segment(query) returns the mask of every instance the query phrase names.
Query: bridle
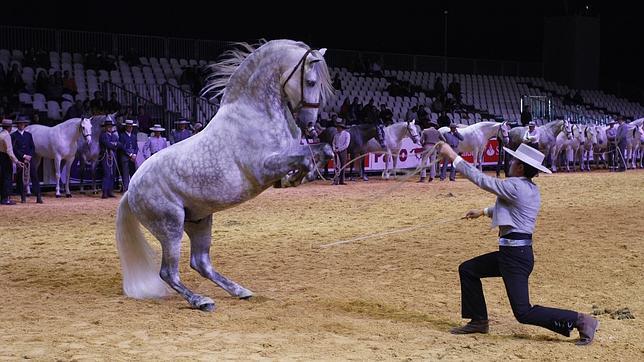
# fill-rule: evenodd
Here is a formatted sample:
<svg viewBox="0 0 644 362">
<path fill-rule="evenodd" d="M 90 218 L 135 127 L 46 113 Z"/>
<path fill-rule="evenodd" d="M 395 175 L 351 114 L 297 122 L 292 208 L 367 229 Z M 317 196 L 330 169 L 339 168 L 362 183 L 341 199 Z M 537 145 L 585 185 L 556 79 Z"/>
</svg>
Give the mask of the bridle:
<svg viewBox="0 0 644 362">
<path fill-rule="evenodd" d="M 311 103 L 307 102 L 304 98 L 304 85 L 305 65 L 305 61 L 308 55 L 314 50 L 308 49 L 302 57 L 294 67 L 287 78 L 282 85 L 282 92 L 286 95 L 285 87 L 288 82 L 294 75 L 298 68 L 300 68 L 300 99 L 297 105 L 294 108 L 289 100 L 287 103 L 288 107 L 292 114 L 294 118 L 299 111 L 304 108 L 310 108 L 319 109 L 320 105 L 320 102 L 315 103 Z"/>
<path fill-rule="evenodd" d="M 85 139 L 86 140 L 91 136 L 91 132 L 86 134 L 82 124 L 83 120 L 85 120 L 86 119 L 92 121 L 88 118 L 81 118 L 81 122 L 79 124 L 79 130 L 82 135 Z"/>
<path fill-rule="evenodd" d="M 414 135 L 411 130 L 412 124 L 409 122 L 407 122 L 406 127 L 405 127 L 407 132 L 414 143 L 418 143 L 420 136 L 419 134 Z"/>
</svg>

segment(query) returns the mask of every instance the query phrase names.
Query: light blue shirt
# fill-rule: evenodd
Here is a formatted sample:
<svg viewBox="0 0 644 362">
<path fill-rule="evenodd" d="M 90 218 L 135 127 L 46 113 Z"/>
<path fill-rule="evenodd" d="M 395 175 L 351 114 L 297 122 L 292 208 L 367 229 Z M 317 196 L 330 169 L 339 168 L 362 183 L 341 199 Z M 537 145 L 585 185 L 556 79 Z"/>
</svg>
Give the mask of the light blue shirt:
<svg viewBox="0 0 644 362">
<path fill-rule="evenodd" d="M 537 216 L 540 209 L 540 192 L 537 186 L 532 181 L 525 177 L 511 177 L 503 179 L 487 176 L 477 169 L 465 161 L 459 156 L 454 160 L 454 165 L 458 171 L 472 182 L 484 190 L 497 195 L 496 203 L 487 209 L 491 212 L 492 222 L 491 227 L 499 227 L 500 235 L 505 235 L 512 232 L 525 233 L 532 234 L 534 230 Z"/>
</svg>

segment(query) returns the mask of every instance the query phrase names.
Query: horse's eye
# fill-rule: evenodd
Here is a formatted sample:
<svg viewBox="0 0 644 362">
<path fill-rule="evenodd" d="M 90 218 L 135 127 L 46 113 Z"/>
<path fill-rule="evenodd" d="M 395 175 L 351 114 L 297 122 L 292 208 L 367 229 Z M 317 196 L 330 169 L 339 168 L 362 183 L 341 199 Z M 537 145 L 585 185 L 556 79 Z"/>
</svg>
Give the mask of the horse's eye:
<svg viewBox="0 0 644 362">
<path fill-rule="evenodd" d="M 307 80 L 306 83 L 307 86 L 310 87 L 314 87 L 316 83 L 315 81 Z"/>
</svg>

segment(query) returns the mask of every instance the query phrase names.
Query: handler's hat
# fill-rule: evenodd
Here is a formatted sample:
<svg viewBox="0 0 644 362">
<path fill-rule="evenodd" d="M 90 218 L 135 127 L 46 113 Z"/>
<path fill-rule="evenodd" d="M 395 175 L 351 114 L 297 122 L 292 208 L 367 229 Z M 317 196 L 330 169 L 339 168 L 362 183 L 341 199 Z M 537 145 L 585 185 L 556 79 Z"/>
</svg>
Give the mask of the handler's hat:
<svg viewBox="0 0 644 362">
<path fill-rule="evenodd" d="M 162 128 L 160 124 L 154 124 L 153 127 L 150 128 L 150 131 L 160 132 L 165 131 L 165 128 Z"/>
<path fill-rule="evenodd" d="M 531 166 L 543 172 L 550 174 L 552 172 L 544 166 L 542 165 L 545 155 L 538 150 L 526 144 L 520 144 L 516 151 L 514 151 L 506 147 L 503 147 L 504 150 L 514 157 Z"/>
<path fill-rule="evenodd" d="M 24 123 L 30 123 L 30 121 L 29 116 L 25 115 L 19 115 L 15 123 L 17 124 Z"/>
<path fill-rule="evenodd" d="M 103 121 L 102 126 L 113 126 L 114 124 L 113 120 L 108 118 L 107 118 Z"/>
<path fill-rule="evenodd" d="M 191 122 L 184 118 L 181 119 L 175 122 L 176 125 L 184 124 L 189 125 L 190 123 Z"/>
<path fill-rule="evenodd" d="M 532 121 L 528 123 L 528 126 L 536 126 L 536 123 Z"/>
<path fill-rule="evenodd" d="M 615 124 L 616 123 L 615 120 L 612 119 L 608 121 L 607 125 Z"/>
<path fill-rule="evenodd" d="M 12 126 L 13 122 L 11 119 L 3 119 L 1 125 L 3 127 Z"/>
<path fill-rule="evenodd" d="M 133 120 L 128 120 L 130 119 L 124 121 L 123 126 L 129 126 L 138 127 L 138 124 Z"/>
<path fill-rule="evenodd" d="M 346 128 L 346 123 L 341 119 L 339 118 L 336 120 L 334 125 L 337 127 L 341 127 Z"/>
<path fill-rule="evenodd" d="M 450 123 L 449 128 L 457 128 L 457 124 L 455 123 Z"/>
</svg>

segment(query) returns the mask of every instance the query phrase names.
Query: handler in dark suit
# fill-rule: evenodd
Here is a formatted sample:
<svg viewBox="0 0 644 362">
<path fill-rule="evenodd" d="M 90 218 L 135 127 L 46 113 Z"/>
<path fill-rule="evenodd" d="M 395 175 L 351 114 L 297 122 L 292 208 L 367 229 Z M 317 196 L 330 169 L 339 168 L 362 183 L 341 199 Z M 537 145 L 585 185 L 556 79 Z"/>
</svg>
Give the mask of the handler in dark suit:
<svg viewBox="0 0 644 362">
<path fill-rule="evenodd" d="M 22 115 L 18 117 L 16 122 L 18 130 L 12 133 L 11 136 L 14 153 L 18 159 L 25 164 L 23 168 L 18 164 L 16 175 L 18 192 L 21 196 L 21 203 L 26 203 L 26 186 L 24 183 L 24 172 L 26 167 L 29 167 L 29 174 L 33 190 L 37 198 L 37 203 L 43 203 L 40 187 L 40 182 L 38 178 L 38 174 L 35 162 L 31 162 L 32 158 L 35 154 L 35 147 L 32 136 L 29 132 L 25 131 L 26 125 L 31 122 L 27 116 Z"/>
<path fill-rule="evenodd" d="M 126 192 L 129 186 L 130 176 L 134 174 L 136 167 L 135 161 L 138 151 L 137 134 L 133 132 L 133 127 L 138 125 L 132 120 L 126 120 L 124 124 L 125 128 L 125 131 L 119 135 L 119 143 L 118 147 L 119 151 L 119 164 L 121 167 L 121 174 L 123 186 L 122 192 Z"/>
<path fill-rule="evenodd" d="M 113 130 L 114 122 L 110 119 L 106 119 L 103 124 L 104 128 L 99 138 L 101 166 L 103 171 L 102 192 L 102 198 L 114 197 L 113 192 L 116 167 L 116 153 L 118 149 L 119 141 L 118 134 Z"/>
</svg>

